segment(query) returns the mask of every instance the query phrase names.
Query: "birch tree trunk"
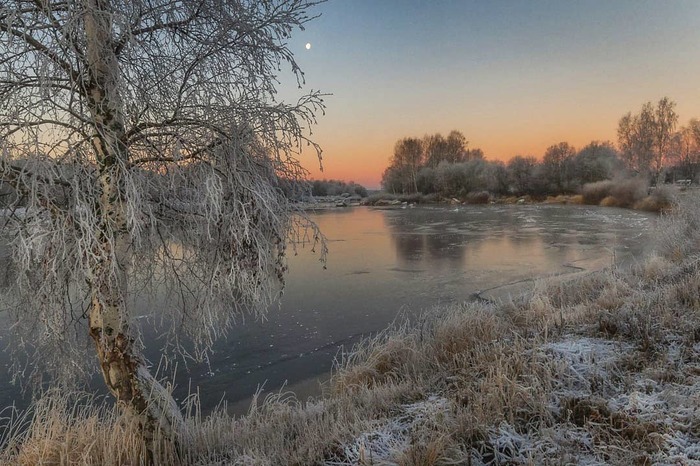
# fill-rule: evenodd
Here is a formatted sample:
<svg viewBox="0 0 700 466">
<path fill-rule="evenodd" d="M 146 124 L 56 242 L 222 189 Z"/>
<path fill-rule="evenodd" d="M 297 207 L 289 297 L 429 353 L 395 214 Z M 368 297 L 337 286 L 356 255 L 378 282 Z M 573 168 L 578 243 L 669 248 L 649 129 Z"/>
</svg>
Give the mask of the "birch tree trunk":
<svg viewBox="0 0 700 466">
<path fill-rule="evenodd" d="M 100 197 L 94 205 L 99 222 L 99 251 L 94 255 L 96 262 L 91 266 L 88 280 L 91 293 L 91 306 L 89 314 L 89 332 L 95 344 L 103 377 L 110 391 L 131 416 L 136 417 L 147 445 L 152 443 L 157 432 L 167 439 L 177 441 L 183 427 L 183 419 L 171 395 L 150 374 L 144 361 L 135 347 L 134 340 L 129 331 L 129 322 L 125 299 L 127 291 L 127 271 L 130 241 L 126 216 L 126 201 L 124 193 L 124 176 L 128 160 L 121 100 L 118 92 L 119 68 L 112 44 L 109 0 L 86 0 L 85 32 L 87 40 L 86 55 L 89 71 L 89 79 L 86 91 L 90 109 L 96 130 L 92 143 L 99 171 L 98 178 Z"/>
</svg>

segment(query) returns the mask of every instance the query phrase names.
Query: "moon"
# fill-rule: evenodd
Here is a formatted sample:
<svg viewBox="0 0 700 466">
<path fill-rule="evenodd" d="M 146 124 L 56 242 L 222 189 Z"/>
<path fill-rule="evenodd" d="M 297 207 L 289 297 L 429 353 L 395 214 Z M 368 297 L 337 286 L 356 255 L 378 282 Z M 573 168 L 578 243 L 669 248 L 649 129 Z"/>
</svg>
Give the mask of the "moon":
<svg viewBox="0 0 700 466">
<path fill-rule="evenodd" d="M 311 48 L 311 43 L 306 43 L 305 48 L 308 50 L 312 49 Z"/>
</svg>

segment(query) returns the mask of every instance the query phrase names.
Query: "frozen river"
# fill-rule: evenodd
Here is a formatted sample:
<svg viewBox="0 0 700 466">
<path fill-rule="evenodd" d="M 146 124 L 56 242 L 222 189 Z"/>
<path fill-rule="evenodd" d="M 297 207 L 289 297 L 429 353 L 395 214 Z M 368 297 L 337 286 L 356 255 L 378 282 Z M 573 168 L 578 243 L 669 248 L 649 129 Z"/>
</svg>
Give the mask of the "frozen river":
<svg viewBox="0 0 700 466">
<path fill-rule="evenodd" d="M 649 245 L 649 230 L 656 220 L 655 215 L 620 209 L 577 206 L 540 205 L 492 206 L 438 206 L 387 210 L 356 208 L 319 212 L 311 216 L 329 239 L 329 256 L 326 270 L 318 260 L 318 255 L 303 249 L 289 259 L 289 274 L 281 308 L 273 307 L 264 322 L 248 319 L 235 327 L 226 339 L 218 342 L 207 364 L 180 364 L 175 395 L 181 398 L 198 387 L 204 408 L 211 408 L 225 397 L 234 412 L 244 412 L 253 393 L 261 386 L 265 392 L 276 391 L 286 384 L 302 396 L 320 393 L 320 383 L 327 378 L 334 358 L 340 346 L 350 347 L 362 337 L 380 331 L 402 314 L 413 315 L 435 304 L 474 299 L 475 292 L 484 297 L 498 297 L 517 290 L 534 278 L 603 268 L 615 261 L 631 261 L 641 256 Z M 0 380 L 0 407 L 19 399 L 18 391 L 4 375 Z M 158 348 L 150 347 L 147 355 L 154 363 L 158 361 Z M 3 369 L 9 363 L 4 354 L 0 360 Z M 10 338 L 3 334 L 3 344 Z"/>
</svg>

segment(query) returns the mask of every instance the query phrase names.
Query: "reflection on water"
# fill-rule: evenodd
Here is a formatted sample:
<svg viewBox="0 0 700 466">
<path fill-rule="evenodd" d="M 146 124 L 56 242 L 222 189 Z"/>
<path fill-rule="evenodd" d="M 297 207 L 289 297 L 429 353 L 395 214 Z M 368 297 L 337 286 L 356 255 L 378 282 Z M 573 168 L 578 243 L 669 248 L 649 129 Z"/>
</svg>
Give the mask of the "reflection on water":
<svg viewBox="0 0 700 466">
<path fill-rule="evenodd" d="M 563 268 L 580 262 L 589 267 L 608 264 L 613 260 L 631 260 L 644 246 L 640 232 L 645 230 L 650 216 L 634 212 L 618 210 L 609 210 L 601 213 L 602 209 L 581 207 L 543 206 L 473 206 L 447 209 L 431 208 L 385 212 L 385 221 L 395 248 L 398 263 L 405 269 L 418 269 L 429 268 L 439 274 L 442 269 L 451 275 L 461 274 L 468 278 L 462 285 L 482 288 L 523 276 L 556 274 Z"/>
<path fill-rule="evenodd" d="M 244 412 L 251 395 L 262 385 L 267 392 L 279 390 L 286 382 L 303 396 L 320 392 L 317 378 L 326 378 L 339 346 L 349 347 L 363 336 L 382 330 L 402 312 L 410 315 L 435 304 L 470 299 L 475 292 L 536 277 L 571 272 L 572 266 L 590 269 L 605 266 L 613 259 L 627 261 L 639 256 L 646 243 L 646 232 L 654 217 L 643 213 L 614 209 L 543 205 L 539 206 L 480 206 L 436 207 L 390 210 L 359 208 L 318 213 L 312 216 L 330 240 L 327 270 L 318 262 L 318 255 L 302 248 L 289 261 L 290 271 L 281 307 L 270 309 L 265 322 L 247 320 L 234 328 L 228 338 L 218 342 L 207 364 L 189 364 L 185 370 L 180 366 L 175 394 L 182 399 L 191 390 L 199 390 L 205 408 L 211 408 L 224 397 L 232 403 L 233 411 Z M 9 404 L 14 392 L 0 381 L 0 406 Z M 158 348 L 150 347 L 147 355 L 151 361 L 158 361 Z M 146 341 L 156 342 L 156 333 L 147 330 Z M 144 310 L 155 303 L 142 300 Z"/>
<path fill-rule="evenodd" d="M 610 264 L 614 250 L 617 260 L 630 260 L 641 253 L 646 242 L 640 232 L 647 230 L 653 216 L 625 210 L 558 206 L 463 206 L 389 210 L 355 209 L 319 213 L 314 218 L 330 240 L 328 270 L 323 270 L 314 255 L 302 250 L 290 260 L 290 273 L 281 311 L 271 310 L 265 323 L 249 322 L 235 329 L 227 341 L 218 346 L 211 362 L 213 376 L 197 379 L 202 391 L 218 399 L 225 390 L 230 400 L 248 397 L 267 379 L 267 390 L 276 390 L 287 380 L 290 384 L 325 376 L 328 372 L 339 345 L 350 346 L 361 337 L 385 328 L 401 312 L 416 313 L 434 304 L 471 299 L 474 292 L 535 277 L 572 272 L 571 266 L 597 268 Z M 318 386 L 313 382 L 306 384 L 307 393 L 318 392 Z"/>
</svg>

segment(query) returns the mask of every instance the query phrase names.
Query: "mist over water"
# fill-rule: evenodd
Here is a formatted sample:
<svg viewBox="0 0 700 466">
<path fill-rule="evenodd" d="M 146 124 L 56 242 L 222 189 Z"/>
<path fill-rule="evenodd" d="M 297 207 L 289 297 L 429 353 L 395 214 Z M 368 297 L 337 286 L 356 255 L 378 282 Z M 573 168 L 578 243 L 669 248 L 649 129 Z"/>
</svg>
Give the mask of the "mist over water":
<svg viewBox="0 0 700 466">
<path fill-rule="evenodd" d="M 614 263 L 630 263 L 649 249 L 649 232 L 656 219 L 655 215 L 622 209 L 552 205 L 498 206 L 439 206 L 386 210 L 363 208 L 333 210 L 310 214 L 330 241 L 327 269 L 319 262 L 319 255 L 302 246 L 290 258 L 286 289 L 280 307 L 272 306 L 264 322 L 247 318 L 232 329 L 228 337 L 217 342 L 207 363 L 178 363 L 175 394 L 181 401 L 189 392 L 198 391 L 205 410 L 210 410 L 225 397 L 232 412 L 243 413 L 248 409 L 251 396 L 260 388 L 263 394 L 278 391 L 285 386 L 294 390 L 301 399 L 321 392 L 321 382 L 328 378 L 334 358 L 341 347 L 349 348 L 363 337 L 379 332 L 398 319 L 414 316 L 438 303 L 472 300 L 477 292 L 483 297 L 497 297 L 519 292 L 535 278 L 599 269 Z M 161 343 L 157 331 L 147 329 L 144 333 L 148 359 L 157 365 Z M 0 379 L 0 407 L 9 405 L 20 396 L 5 376 Z M 138 313 L 147 313 L 155 303 L 143 301 Z M 5 353 L 0 358 L 0 369 L 5 370 L 9 362 Z M 7 345 L 8 336 L 5 332 L 0 343 Z"/>
</svg>

